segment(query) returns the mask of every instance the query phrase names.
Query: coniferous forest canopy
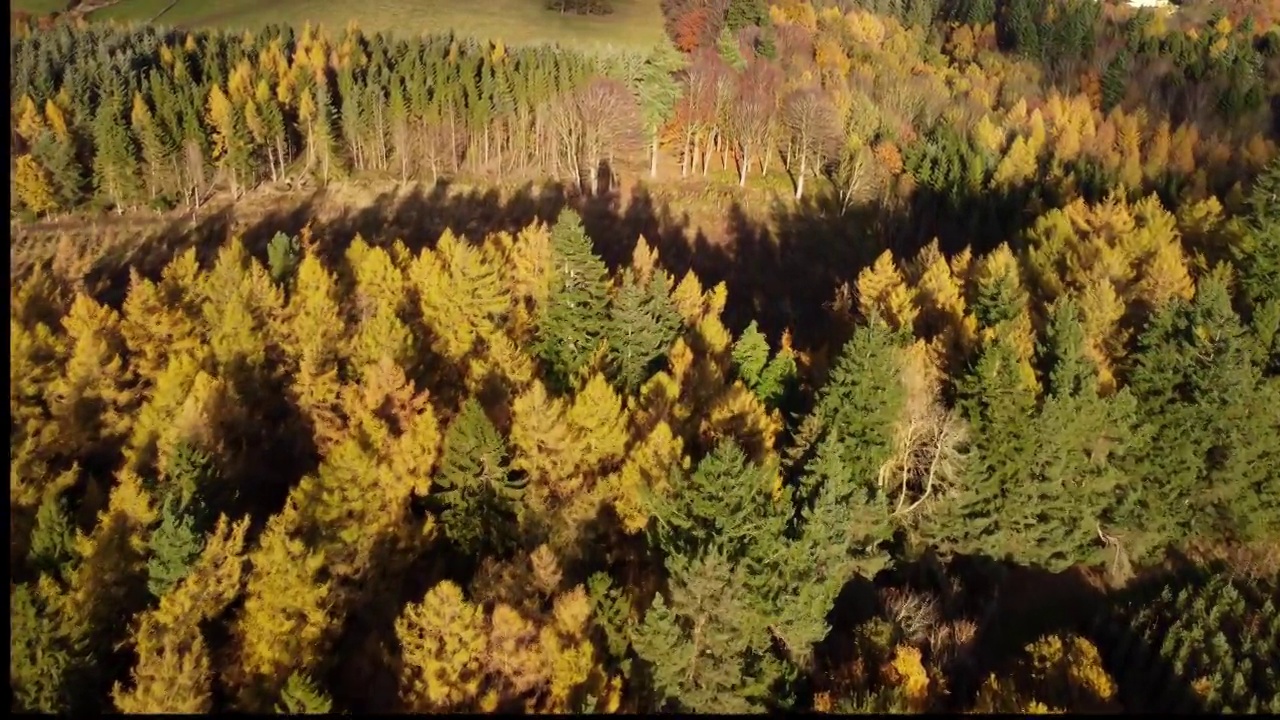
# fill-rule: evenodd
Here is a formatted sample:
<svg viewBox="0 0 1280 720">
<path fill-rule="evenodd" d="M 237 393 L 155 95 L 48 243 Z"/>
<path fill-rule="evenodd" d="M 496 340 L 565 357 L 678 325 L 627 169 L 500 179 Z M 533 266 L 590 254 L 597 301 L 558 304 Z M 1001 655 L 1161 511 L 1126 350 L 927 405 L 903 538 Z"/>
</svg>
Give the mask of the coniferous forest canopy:
<svg viewBox="0 0 1280 720">
<path fill-rule="evenodd" d="M 31 246 L 11 245 L 11 710 L 33 712 L 938 712 L 1280 712 L 1280 26 L 1274 0 L 1196 1 L 1157 11 L 1091 0 L 662 0 L 667 39 L 649 52 L 583 52 L 435 35 L 412 37 L 283 24 L 244 34 L 11 16 L 11 234 L 34 233 L 58 251 L 24 258 Z M 527 179 L 548 187 L 534 211 L 462 222 L 444 200 L 407 222 L 315 223 L 304 216 L 291 231 L 210 233 L 184 246 L 177 237 L 214 205 L 373 183 L 443 193 L 459 179 L 480 186 Z M 161 222 L 169 236 L 116 258 L 47 234 L 114 219 Z M 736 232 L 682 238 L 677 214 L 717 211 Z"/>
</svg>

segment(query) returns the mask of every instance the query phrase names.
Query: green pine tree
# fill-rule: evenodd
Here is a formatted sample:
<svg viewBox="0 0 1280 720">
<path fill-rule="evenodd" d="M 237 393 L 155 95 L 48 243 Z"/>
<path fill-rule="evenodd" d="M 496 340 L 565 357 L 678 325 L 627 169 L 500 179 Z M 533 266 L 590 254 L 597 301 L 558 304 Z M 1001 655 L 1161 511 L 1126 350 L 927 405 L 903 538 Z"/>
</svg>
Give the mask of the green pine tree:
<svg viewBox="0 0 1280 720">
<path fill-rule="evenodd" d="M 171 498 L 161 506 L 159 523 L 148 538 L 150 554 L 148 561 L 148 590 L 157 598 L 161 597 L 186 575 L 203 549 L 204 536 L 198 529 L 194 515 L 185 511 L 176 498 Z"/>
<path fill-rule="evenodd" d="M 663 39 L 647 56 L 636 79 L 635 91 L 640 103 L 645 130 L 650 142 L 650 178 L 656 178 L 658 173 L 659 137 L 661 130 L 672 117 L 681 94 L 681 87 L 674 75 L 685 66 L 686 58 L 672 43 L 665 33 Z"/>
<path fill-rule="evenodd" d="M 299 262 L 300 245 L 297 238 L 278 232 L 272 239 L 267 247 L 268 266 L 272 279 L 278 284 L 283 283 L 293 276 Z"/>
<path fill-rule="evenodd" d="M 773 499 L 774 468 L 751 462 L 741 448 L 731 440 L 724 440 L 700 461 L 691 474 L 675 469 L 670 494 L 650 496 L 651 512 L 655 519 L 654 540 L 669 555 L 688 557 L 715 550 L 734 563 L 742 563 L 746 557 L 759 557 L 767 555 L 759 546 L 781 542 L 790 510 Z"/>
<path fill-rule="evenodd" d="M 733 361 L 740 379 L 750 388 L 754 390 L 760 383 L 764 369 L 769 359 L 770 350 L 767 340 L 764 335 L 759 329 L 756 321 L 752 320 L 734 345 L 732 352 Z"/>
<path fill-rule="evenodd" d="M 770 24 L 767 2 L 763 0 L 730 0 L 725 17 L 725 25 L 727 29 L 735 32 L 745 27 L 754 26 L 765 27 Z"/>
<path fill-rule="evenodd" d="M 49 493 L 45 498 L 37 510 L 35 525 L 32 532 L 29 553 L 29 559 L 33 567 L 43 574 L 66 578 L 64 570 L 74 558 L 75 528 L 67 511 L 65 498 L 61 494 Z"/>
<path fill-rule="evenodd" d="M 746 67 L 746 61 L 742 54 L 739 40 L 736 32 L 731 31 L 727 26 L 721 30 L 717 40 L 717 52 L 721 58 L 730 68 L 739 71 Z"/>
<path fill-rule="evenodd" d="M 1256 179 L 1249 195 L 1249 212 L 1244 225 L 1244 242 L 1232 247 L 1235 252 L 1233 260 L 1240 273 L 1240 285 L 1249 307 L 1261 306 L 1269 300 L 1280 300 L 1280 159 L 1274 159 Z"/>
<path fill-rule="evenodd" d="M 1061 551 L 1059 540 L 1045 524 L 1044 504 L 1059 504 L 1066 499 L 1051 481 L 1039 481 L 1028 472 L 1035 458 L 1038 439 L 1036 431 L 1037 399 L 1020 374 L 1016 350 L 1005 336 L 994 336 L 985 343 L 975 364 L 957 383 L 958 403 L 972 429 L 972 441 L 962 490 L 939 507 L 930 519 L 930 530 L 939 546 L 957 552 L 986 553 L 1000 558 L 1009 554 L 1026 561 L 1056 557 Z"/>
<path fill-rule="evenodd" d="M 735 566 L 715 551 L 691 562 L 679 557 L 670 560 L 670 600 L 657 594 L 637 631 L 632 644 L 649 673 L 649 681 L 661 701 L 659 709 L 673 708 L 689 713 L 742 713 L 762 710 L 770 694 L 770 684 L 781 674 L 779 664 L 769 653 L 768 619 L 753 609 L 746 589 L 749 572 Z"/>
<path fill-rule="evenodd" d="M 506 440 L 493 425 L 476 399 L 470 398 L 463 403 L 459 413 L 445 432 L 440 467 L 432 483 L 442 489 L 437 496 L 445 508 L 439 517 L 446 534 L 459 548 L 476 557 L 486 550 L 503 551 L 513 543 L 515 501 L 521 496 L 522 486 L 511 474 Z"/>
<path fill-rule="evenodd" d="M 76 144 L 73 137 L 59 138 L 53 133 L 47 130 L 42 133 L 34 145 L 32 154 L 48 172 L 54 185 L 58 207 L 66 209 L 77 207 L 83 198 L 85 182 L 82 166 L 77 158 Z"/>
<path fill-rule="evenodd" d="M 1142 480 L 1126 487 L 1118 513 L 1130 527 L 1143 529 L 1148 551 L 1167 541 L 1201 535 L 1238 538 L 1260 537 L 1280 523 L 1280 476 L 1273 439 L 1279 431 L 1276 382 L 1265 382 L 1255 361 L 1255 343 L 1232 308 L 1225 278 L 1218 271 L 1203 280 L 1193 301 L 1175 301 L 1157 313 L 1140 336 L 1129 385 L 1138 400 L 1140 413 L 1151 436 L 1147 452 L 1133 458 L 1131 473 Z"/>
<path fill-rule="evenodd" d="M 827 618 L 846 583 L 856 576 L 870 579 L 890 562 L 886 543 L 892 539 L 895 527 L 892 520 L 893 502 L 873 479 L 857 479 L 847 472 L 841 459 L 845 441 L 837 429 L 826 435 L 820 442 L 803 481 L 804 486 L 812 489 L 813 503 L 801 505 L 798 537 L 790 543 L 776 574 L 780 588 L 772 615 L 776 633 L 785 643 L 790 657 L 800 665 L 806 661 L 815 644 L 828 635 Z"/>
<path fill-rule="evenodd" d="M 640 282 L 635 273 L 629 269 L 623 273 L 622 281 L 611 307 L 611 320 L 608 335 L 619 381 L 626 392 L 634 392 L 652 373 L 656 365 L 665 358 L 681 327 L 681 318 L 671 299 L 667 276 L 663 273 L 654 273 L 647 283 Z"/>
<path fill-rule="evenodd" d="M 608 271 L 594 251 L 577 212 L 567 209 L 562 211 L 552 231 L 552 249 L 555 272 L 550 293 L 538 317 L 535 352 L 546 363 L 550 384 L 563 390 L 571 386 L 577 373 L 596 352 L 610 329 Z"/>
<path fill-rule="evenodd" d="M 1055 571 L 1077 563 L 1089 562 L 1101 548 L 1097 535 L 1115 496 L 1116 487 L 1128 484 L 1120 465 L 1135 443 L 1136 403 L 1127 388 L 1109 397 L 1099 396 L 1097 369 L 1085 355 L 1086 339 L 1076 302 L 1063 298 L 1054 305 L 1039 355 L 1047 371 L 1046 397 L 1038 419 L 1036 459 L 1029 469 L 1048 497 L 1034 498 L 1039 503 L 1037 520 L 1041 537 L 1051 536 L 1052 541 L 1039 544 L 1034 551 L 1039 560 Z"/>
<path fill-rule="evenodd" d="M 763 370 L 758 383 L 753 389 L 756 394 L 767 407 L 774 408 L 781 406 L 795 389 L 798 378 L 798 368 L 794 354 L 787 349 L 776 354 Z"/>
<path fill-rule="evenodd" d="M 858 327 L 851 338 L 843 347 L 826 383 L 819 392 L 814 409 L 800 426 L 797 440 L 790 452 L 792 467 L 798 470 L 805 467 L 816 444 L 829 432 L 838 429 L 841 436 L 840 463 L 851 476 L 860 481 L 875 481 L 882 465 L 889 459 L 894 440 L 894 424 L 902 412 L 905 396 L 900 376 L 900 338 L 883 321 L 873 320 L 870 325 Z"/>
<path fill-rule="evenodd" d="M 625 675 L 630 673 L 630 661 L 628 655 L 636 628 L 636 622 L 633 615 L 631 598 L 624 588 L 615 586 L 607 573 L 597 571 L 588 580 L 587 586 L 593 609 L 593 617 L 605 636 L 605 646 L 609 655 L 620 667 Z"/>
<path fill-rule="evenodd" d="M 121 214 L 136 196 L 139 188 L 137 150 L 124 120 L 121 100 L 114 96 L 100 103 L 93 124 L 94 153 L 93 166 L 94 186 Z"/>
</svg>

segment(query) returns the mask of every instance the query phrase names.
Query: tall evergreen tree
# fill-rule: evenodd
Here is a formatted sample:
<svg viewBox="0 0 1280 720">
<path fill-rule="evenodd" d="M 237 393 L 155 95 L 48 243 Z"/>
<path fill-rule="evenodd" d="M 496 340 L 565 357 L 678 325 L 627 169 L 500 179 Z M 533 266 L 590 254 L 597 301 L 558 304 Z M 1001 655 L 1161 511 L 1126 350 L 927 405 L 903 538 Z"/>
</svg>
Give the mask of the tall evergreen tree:
<svg viewBox="0 0 1280 720">
<path fill-rule="evenodd" d="M 679 710 L 696 713 L 739 713 L 762 710 L 769 695 L 770 685 L 780 674 L 777 660 L 770 656 L 768 622 L 751 604 L 747 592 L 748 569 L 733 566 L 725 557 L 714 551 L 695 560 L 677 557 L 670 560 L 670 600 L 657 595 L 636 632 L 632 645 L 649 670 L 651 682 L 665 709 L 670 702 Z"/>
<path fill-rule="evenodd" d="M 1240 272 L 1240 283 L 1246 300 L 1251 307 L 1262 307 L 1266 302 L 1280 299 L 1280 159 L 1273 159 L 1255 180 L 1248 199 L 1249 211 L 1244 226 L 1245 242 L 1236 245 L 1234 261 Z"/>
<path fill-rule="evenodd" d="M 470 556 L 479 557 L 487 550 L 505 551 L 512 542 L 514 500 L 519 499 L 522 483 L 511 475 L 506 440 L 492 424 L 478 401 L 470 397 L 463 404 L 461 409 L 445 433 L 439 471 L 433 479 L 433 484 L 443 489 L 437 494 L 446 508 L 440 517 L 446 535 Z"/>
<path fill-rule="evenodd" d="M 1034 477 L 1026 471 L 1032 465 L 1038 442 L 1036 435 L 1037 399 L 1021 377 L 1017 352 L 1005 336 L 989 336 L 974 365 L 958 383 L 959 404 L 972 428 L 973 440 L 962 490 L 938 508 L 930 523 L 930 530 L 940 545 L 956 552 L 989 554 L 998 557 L 1028 553 L 1053 557 L 1060 551 L 1060 540 L 1046 524 L 1046 512 L 1056 512 L 1058 507 L 1044 508 L 1046 503 L 1059 507 L 1066 499 L 1057 485 Z"/>
<path fill-rule="evenodd" d="M 1056 497 L 1040 500 L 1038 519 L 1042 536 L 1051 533 L 1060 540 L 1054 547 L 1044 543 L 1036 552 L 1047 551 L 1043 561 L 1054 570 L 1091 559 L 1099 547 L 1098 536 L 1119 487 L 1133 481 L 1124 475 L 1120 466 L 1135 444 L 1136 404 L 1127 388 L 1105 398 L 1099 394 L 1097 368 L 1087 359 L 1085 333 L 1075 301 L 1065 298 L 1055 304 L 1040 352 L 1047 371 L 1046 397 L 1038 419 L 1037 446 L 1031 479 L 1052 489 Z"/>
<path fill-rule="evenodd" d="M 576 375 L 595 354 L 609 332 L 609 305 L 608 270 L 595 253 L 577 212 L 567 209 L 562 211 L 552 231 L 552 246 L 554 274 L 549 295 L 539 314 L 535 352 L 546 363 L 549 377 L 555 385 L 562 389 L 570 387 Z"/>
<path fill-rule="evenodd" d="M 1132 460 L 1132 473 L 1143 481 L 1126 485 L 1118 512 L 1142 542 L 1141 551 L 1151 551 L 1169 541 L 1204 534 L 1252 538 L 1274 529 L 1280 516 L 1280 478 L 1269 437 L 1274 437 L 1280 425 L 1274 410 L 1276 384 L 1263 381 L 1245 328 L 1232 308 L 1225 280 L 1213 274 L 1203 281 L 1193 301 L 1175 300 L 1156 314 L 1140 337 L 1129 382 L 1151 436 L 1148 451 Z"/>
<path fill-rule="evenodd" d="M 112 96 L 103 101 L 98 107 L 93 126 L 94 152 L 94 185 L 101 194 L 112 203 L 118 213 L 124 213 L 127 204 L 135 198 L 138 187 L 138 167 L 137 152 L 123 119 L 122 102 L 118 97 Z"/>
<path fill-rule="evenodd" d="M 653 273 L 646 283 L 630 268 L 623 272 L 621 283 L 612 302 L 608 336 L 622 389 L 633 393 L 653 372 L 657 363 L 665 358 L 681 327 L 681 318 L 671 299 L 668 277 L 665 273 Z"/>
</svg>

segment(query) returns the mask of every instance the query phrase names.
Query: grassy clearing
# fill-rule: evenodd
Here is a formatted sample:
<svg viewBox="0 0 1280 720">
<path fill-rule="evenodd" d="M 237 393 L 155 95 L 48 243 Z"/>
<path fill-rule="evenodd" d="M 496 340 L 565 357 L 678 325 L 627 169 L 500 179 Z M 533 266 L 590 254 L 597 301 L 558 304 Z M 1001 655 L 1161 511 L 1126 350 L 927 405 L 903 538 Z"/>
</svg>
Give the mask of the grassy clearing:
<svg viewBox="0 0 1280 720">
<path fill-rule="evenodd" d="M 450 30 L 483 39 L 500 39 L 511 45 L 553 41 L 586 49 L 605 47 L 648 47 L 660 40 L 663 30 L 659 0 L 614 0 L 615 13 L 602 17 L 581 17 L 547 10 L 541 0 L 367 0 L 357 3 L 341 0 L 180 0 L 157 21 L 163 24 L 190 27 L 216 27 L 234 30 L 259 28 L 273 22 L 300 25 L 307 20 L 337 31 L 353 19 L 367 32 L 426 33 Z M 171 0 L 124 0 L 91 14 L 91 18 L 148 22 L 168 6 Z M 40 4 L 38 0 L 15 3 L 20 9 L 23 4 Z"/>
<path fill-rule="evenodd" d="M 62 12 L 66 10 L 67 6 L 66 0 L 11 0 L 10 5 L 10 12 L 25 12 L 34 15 L 44 15 L 56 12 Z"/>
</svg>

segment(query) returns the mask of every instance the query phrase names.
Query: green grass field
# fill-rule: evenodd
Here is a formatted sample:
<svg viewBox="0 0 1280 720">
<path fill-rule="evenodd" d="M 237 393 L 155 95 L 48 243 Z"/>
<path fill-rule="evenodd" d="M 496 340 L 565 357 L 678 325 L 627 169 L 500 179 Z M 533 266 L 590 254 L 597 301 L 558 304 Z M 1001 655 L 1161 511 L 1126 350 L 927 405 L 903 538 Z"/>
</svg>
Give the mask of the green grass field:
<svg viewBox="0 0 1280 720">
<path fill-rule="evenodd" d="M 65 11 L 68 3 L 64 0 L 12 0 L 10 4 L 11 8 L 11 12 L 16 11 L 21 11 L 36 15 L 42 15 L 57 12 Z"/>
<path fill-rule="evenodd" d="M 256 29 L 275 21 L 301 25 L 305 20 L 339 32 L 352 18 L 367 32 L 379 31 L 417 34 L 450 30 L 483 39 L 500 39 L 510 45 L 554 41 L 584 49 L 607 47 L 650 47 L 658 41 L 663 33 L 659 0 L 613 0 L 615 13 L 601 17 L 583 17 L 546 10 L 542 0 L 289 0 L 180 0 L 156 21 L 161 24 L 195 28 Z M 159 15 L 172 0 L 124 0 L 91 14 L 91 19 L 112 19 L 126 21 L 148 21 Z M 14 0 L 10 9 L 34 12 L 65 8 L 65 0 Z"/>
</svg>

